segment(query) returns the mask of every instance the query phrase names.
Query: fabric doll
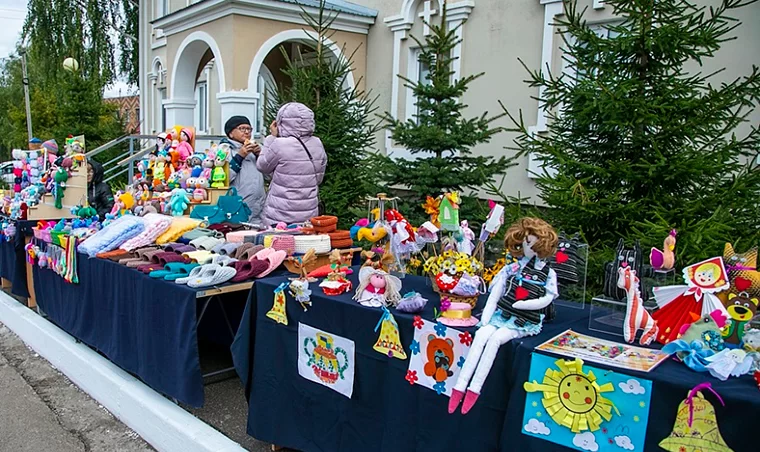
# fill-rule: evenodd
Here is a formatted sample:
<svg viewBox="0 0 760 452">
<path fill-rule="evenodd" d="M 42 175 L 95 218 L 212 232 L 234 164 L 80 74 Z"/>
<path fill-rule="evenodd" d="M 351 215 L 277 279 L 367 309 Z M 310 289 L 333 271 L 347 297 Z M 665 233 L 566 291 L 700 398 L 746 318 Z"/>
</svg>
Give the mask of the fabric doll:
<svg viewBox="0 0 760 452">
<path fill-rule="evenodd" d="M 475 236 L 474 232 L 469 228 L 468 220 L 461 220 L 460 225 L 461 239 L 457 242 L 457 250 L 468 255 L 472 255 L 474 248 L 474 244 Z"/>
<path fill-rule="evenodd" d="M 551 257 L 557 249 L 558 234 L 549 224 L 538 218 L 525 217 L 519 220 L 510 227 L 505 236 L 505 245 L 509 253 L 518 260 L 510 265 L 505 266 L 493 279 L 487 301 L 481 318 L 480 327 L 476 334 L 463 368 L 453 389 L 448 409 L 452 414 L 463 400 L 462 413 L 466 414 L 476 402 L 500 347 L 514 339 L 535 335 L 541 332 L 544 315 L 540 311 L 548 307 L 558 297 L 557 275 L 548 265 L 545 260 Z"/>
<path fill-rule="evenodd" d="M 401 289 L 401 282 L 399 278 L 391 275 L 383 270 L 373 268 L 370 266 L 365 266 L 360 269 L 359 274 L 359 285 L 353 298 L 363 305 L 369 307 L 396 306 L 401 299 L 400 291 Z"/>
<path fill-rule="evenodd" d="M 179 164 L 182 165 L 193 155 L 193 149 L 189 142 L 193 139 L 193 134 L 191 130 L 186 128 L 183 128 L 180 133 L 180 138 L 179 143 L 176 149 L 178 153 L 179 159 Z"/>
</svg>

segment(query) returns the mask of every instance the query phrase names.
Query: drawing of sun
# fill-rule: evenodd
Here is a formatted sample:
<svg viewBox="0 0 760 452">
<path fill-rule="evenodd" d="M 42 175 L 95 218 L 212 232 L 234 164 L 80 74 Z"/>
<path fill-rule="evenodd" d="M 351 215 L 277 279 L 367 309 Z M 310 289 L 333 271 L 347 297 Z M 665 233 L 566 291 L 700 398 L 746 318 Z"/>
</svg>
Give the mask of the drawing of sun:
<svg viewBox="0 0 760 452">
<path fill-rule="evenodd" d="M 582 371 L 583 361 L 579 359 L 572 361 L 567 361 L 560 359 L 555 362 L 559 371 L 550 368 L 546 370 L 542 384 L 535 381 L 524 383 L 524 389 L 528 392 L 542 392 L 543 396 L 541 401 L 546 411 L 557 424 L 570 428 L 573 433 L 579 433 L 588 430 L 593 432 L 599 429 L 603 420 L 608 421 L 612 418 L 612 409 L 619 416 L 619 412 L 611 401 L 601 396 L 600 394 L 614 391 L 614 386 L 610 382 L 600 385 L 596 382 L 596 377 L 591 370 L 587 374 Z"/>
</svg>

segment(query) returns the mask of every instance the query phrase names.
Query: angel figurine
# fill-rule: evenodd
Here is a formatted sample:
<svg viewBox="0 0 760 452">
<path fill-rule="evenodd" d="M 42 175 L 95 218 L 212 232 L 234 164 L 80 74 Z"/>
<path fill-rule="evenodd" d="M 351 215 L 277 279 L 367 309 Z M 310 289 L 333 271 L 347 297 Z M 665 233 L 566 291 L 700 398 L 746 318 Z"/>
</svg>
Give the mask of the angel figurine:
<svg viewBox="0 0 760 452">
<path fill-rule="evenodd" d="M 449 413 L 453 413 L 463 400 L 462 414 L 468 413 L 477 400 L 500 347 L 514 339 L 540 334 L 545 316 L 543 312 L 558 297 L 557 275 L 549 266 L 546 260 L 555 253 L 558 242 L 558 235 L 551 225 L 540 219 L 527 217 L 519 220 L 510 227 L 505 236 L 505 246 L 516 261 L 506 266 L 494 277 L 477 332 L 464 365 L 453 388 L 448 407 Z"/>
<path fill-rule="evenodd" d="M 460 223 L 460 230 L 461 236 L 457 243 L 457 247 L 458 251 L 464 253 L 468 255 L 472 255 L 474 248 L 475 233 L 469 228 L 469 224 L 467 220 L 462 220 Z"/>
</svg>

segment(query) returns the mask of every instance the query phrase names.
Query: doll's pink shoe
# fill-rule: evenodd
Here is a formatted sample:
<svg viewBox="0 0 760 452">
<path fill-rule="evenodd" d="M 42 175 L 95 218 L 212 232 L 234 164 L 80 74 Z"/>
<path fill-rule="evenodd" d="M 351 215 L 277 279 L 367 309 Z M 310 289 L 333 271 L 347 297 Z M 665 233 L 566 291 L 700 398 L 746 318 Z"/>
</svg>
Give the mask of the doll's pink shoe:
<svg viewBox="0 0 760 452">
<path fill-rule="evenodd" d="M 448 406 L 448 410 L 449 414 L 453 414 L 456 410 L 461 402 L 464 396 L 463 392 L 452 388 L 452 393 L 450 397 L 449 405 Z"/>
<path fill-rule="evenodd" d="M 478 398 L 479 394 L 472 391 L 468 390 L 465 396 L 464 401 L 462 407 L 462 415 L 467 414 L 471 410 Z"/>
</svg>

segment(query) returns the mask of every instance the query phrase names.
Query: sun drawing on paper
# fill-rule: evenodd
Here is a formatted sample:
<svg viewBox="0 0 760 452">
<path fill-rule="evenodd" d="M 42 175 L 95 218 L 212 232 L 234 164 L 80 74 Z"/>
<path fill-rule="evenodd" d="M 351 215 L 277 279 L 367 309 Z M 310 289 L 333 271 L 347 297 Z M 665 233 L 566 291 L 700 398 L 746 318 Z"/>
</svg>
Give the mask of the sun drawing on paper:
<svg viewBox="0 0 760 452">
<path fill-rule="evenodd" d="M 541 384 L 535 381 L 524 383 L 524 389 L 528 392 L 543 392 L 542 403 L 546 411 L 557 424 L 567 427 L 573 432 L 577 433 L 588 430 L 593 432 L 599 429 L 603 419 L 609 421 L 612 417 L 612 410 L 621 415 L 612 402 L 600 394 L 614 391 L 613 383 L 606 383 L 600 386 L 596 381 L 596 377 L 591 370 L 586 374 L 582 371 L 583 360 L 566 361 L 561 359 L 556 361 L 556 365 L 560 370 L 547 369 Z"/>
</svg>

